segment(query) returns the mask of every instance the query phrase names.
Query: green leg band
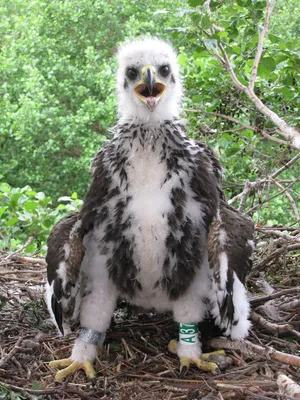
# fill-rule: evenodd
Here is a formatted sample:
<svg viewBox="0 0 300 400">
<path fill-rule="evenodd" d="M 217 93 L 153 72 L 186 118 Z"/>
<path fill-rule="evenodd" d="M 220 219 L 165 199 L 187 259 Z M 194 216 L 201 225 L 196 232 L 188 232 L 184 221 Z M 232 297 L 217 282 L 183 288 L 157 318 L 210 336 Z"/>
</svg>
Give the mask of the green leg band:
<svg viewBox="0 0 300 400">
<path fill-rule="evenodd" d="M 199 342 L 198 335 L 198 325 L 193 323 L 189 324 L 185 323 L 179 323 L 179 342 L 186 345 L 191 345 L 196 344 Z"/>
</svg>

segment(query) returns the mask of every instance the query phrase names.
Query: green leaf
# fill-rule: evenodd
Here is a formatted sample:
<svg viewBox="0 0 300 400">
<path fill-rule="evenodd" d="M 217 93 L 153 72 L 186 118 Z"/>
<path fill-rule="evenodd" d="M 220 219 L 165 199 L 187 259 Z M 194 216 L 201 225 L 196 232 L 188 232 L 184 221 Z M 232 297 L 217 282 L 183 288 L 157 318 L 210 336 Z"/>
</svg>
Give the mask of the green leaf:
<svg viewBox="0 0 300 400">
<path fill-rule="evenodd" d="M 25 253 L 32 254 L 36 249 L 36 245 L 33 241 L 31 244 L 27 246 L 24 250 Z"/>
<path fill-rule="evenodd" d="M 240 150 L 239 146 L 231 146 L 233 147 L 228 147 L 230 148 L 226 149 L 225 155 L 229 157 L 235 154 L 240 151 Z"/>
<path fill-rule="evenodd" d="M 17 223 L 19 219 L 16 217 L 12 218 L 10 218 L 7 222 L 7 226 L 11 227 L 12 226 L 13 226 Z"/>
<path fill-rule="evenodd" d="M 11 191 L 11 187 L 6 183 L 1 183 L 0 186 L 0 191 L 7 193 L 9 193 Z"/>
<path fill-rule="evenodd" d="M 275 60 L 271 57 L 263 57 L 260 62 L 259 67 L 263 68 L 265 71 L 272 72 L 276 69 L 276 64 Z"/>
<path fill-rule="evenodd" d="M 45 194 L 42 192 L 38 192 L 35 197 L 39 200 L 44 200 L 45 198 Z"/>
<path fill-rule="evenodd" d="M 1 207 L 0 210 L 0 219 L 4 213 L 8 208 L 8 206 L 3 206 L 5 207 Z"/>
<path fill-rule="evenodd" d="M 211 51 L 217 50 L 218 46 L 218 41 L 215 39 L 204 39 L 203 41 L 205 46 L 208 50 L 213 50 Z"/>
<path fill-rule="evenodd" d="M 202 6 L 205 2 L 207 0 L 188 0 L 188 4 L 193 7 Z"/>
<path fill-rule="evenodd" d="M 198 103 L 198 104 L 202 102 L 203 100 L 203 96 L 199 94 L 198 95 L 194 95 L 192 98 L 193 103 Z"/>
<path fill-rule="evenodd" d="M 183 53 L 180 53 L 178 56 L 178 61 L 179 65 L 184 66 L 186 66 L 187 59 L 187 55 Z"/>
<path fill-rule="evenodd" d="M 268 36 L 268 37 L 272 43 L 277 43 L 279 44 L 281 40 L 281 37 L 278 36 L 270 33 Z"/>
<path fill-rule="evenodd" d="M 37 192 L 32 190 L 27 190 L 26 189 L 25 194 L 30 197 L 35 197 L 37 194 Z"/>
<path fill-rule="evenodd" d="M 24 211 L 21 213 L 22 212 L 17 212 L 18 218 L 19 220 L 24 222 L 29 221 L 33 220 L 32 219 L 32 214 L 28 212 Z"/>
<path fill-rule="evenodd" d="M 31 200 L 26 201 L 23 205 L 23 207 L 24 207 L 26 211 L 33 211 L 37 208 L 38 204 L 38 203 Z"/>
<path fill-rule="evenodd" d="M 207 16 L 203 16 L 201 20 L 201 26 L 203 29 L 207 29 L 206 30 L 211 28 L 212 24 L 212 23 L 209 17 Z"/>
</svg>

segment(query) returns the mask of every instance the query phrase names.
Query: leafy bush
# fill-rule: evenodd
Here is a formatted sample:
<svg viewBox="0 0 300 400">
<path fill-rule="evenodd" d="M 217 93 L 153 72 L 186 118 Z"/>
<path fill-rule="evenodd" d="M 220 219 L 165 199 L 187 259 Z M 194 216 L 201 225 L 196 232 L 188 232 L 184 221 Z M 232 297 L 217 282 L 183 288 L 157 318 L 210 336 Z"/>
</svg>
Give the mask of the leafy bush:
<svg viewBox="0 0 300 400">
<path fill-rule="evenodd" d="M 45 252 L 45 244 L 53 224 L 63 216 L 78 209 L 83 202 L 77 198 L 77 194 L 73 193 L 70 198 L 66 196 L 58 199 L 59 205 L 53 206 L 51 198 L 42 192 L 37 192 L 33 190 L 28 186 L 21 188 L 12 188 L 8 183 L 0 183 L 0 248 L 10 251 L 18 249 L 31 237 L 33 237 L 32 241 L 24 250 L 25 253 Z"/>
</svg>

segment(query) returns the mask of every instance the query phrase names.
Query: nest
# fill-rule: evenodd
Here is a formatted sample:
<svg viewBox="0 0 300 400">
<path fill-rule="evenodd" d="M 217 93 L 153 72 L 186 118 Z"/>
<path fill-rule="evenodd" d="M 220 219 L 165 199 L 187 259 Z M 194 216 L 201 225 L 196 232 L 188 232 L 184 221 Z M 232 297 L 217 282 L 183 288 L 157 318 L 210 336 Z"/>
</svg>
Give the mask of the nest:
<svg viewBox="0 0 300 400">
<path fill-rule="evenodd" d="M 180 377 L 177 358 L 167 351 L 168 342 L 177 336 L 177 327 L 170 314 L 160 315 L 145 313 L 123 304 L 118 308 L 101 354 L 96 360 L 97 383 L 94 387 L 87 383 L 83 373 L 79 372 L 63 383 L 54 383 L 54 371 L 47 365 L 50 360 L 69 357 L 75 336 L 60 338 L 50 320 L 43 297 L 43 287 L 45 280 L 45 263 L 43 259 L 21 256 L 17 253 L 10 254 L 2 253 L 0 257 L 0 321 L 2 329 L 0 333 L 1 352 L 0 357 L 0 399 L 89 399 L 144 399 L 166 399 L 170 400 L 189 399 L 218 400 L 227 399 L 291 399 L 300 398 L 300 367 L 299 347 L 300 305 L 299 270 L 300 246 L 299 231 L 293 230 L 286 235 L 280 228 L 270 229 L 260 228 L 258 232 L 258 246 L 255 265 L 248 279 L 248 286 L 252 310 L 252 327 L 248 339 L 243 341 L 232 341 L 222 338 L 212 338 L 205 344 L 212 349 L 223 348 L 233 364 L 216 377 L 192 367 L 184 378 Z"/>
</svg>

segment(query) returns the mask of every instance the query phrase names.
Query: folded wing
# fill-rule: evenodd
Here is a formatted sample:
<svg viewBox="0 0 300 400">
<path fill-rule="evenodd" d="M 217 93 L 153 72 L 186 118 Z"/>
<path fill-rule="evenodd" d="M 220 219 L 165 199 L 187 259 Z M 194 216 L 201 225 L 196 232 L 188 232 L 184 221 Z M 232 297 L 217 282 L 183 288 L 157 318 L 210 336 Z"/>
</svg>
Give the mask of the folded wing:
<svg viewBox="0 0 300 400">
<path fill-rule="evenodd" d="M 83 244 L 83 233 L 81 227 L 81 221 L 79 218 L 79 213 L 72 213 L 56 223 L 51 232 L 47 242 L 48 249 L 46 258 L 47 268 L 47 272 L 46 299 L 49 311 L 59 330 L 63 334 L 67 334 L 78 319 L 80 304 L 80 269 L 85 251 Z"/>
</svg>

